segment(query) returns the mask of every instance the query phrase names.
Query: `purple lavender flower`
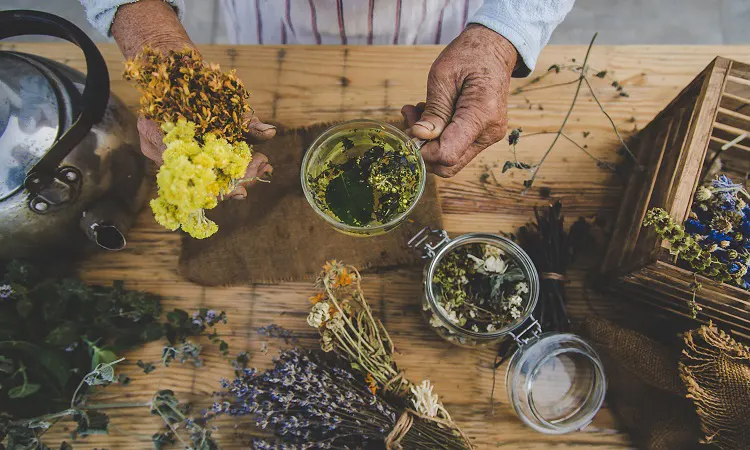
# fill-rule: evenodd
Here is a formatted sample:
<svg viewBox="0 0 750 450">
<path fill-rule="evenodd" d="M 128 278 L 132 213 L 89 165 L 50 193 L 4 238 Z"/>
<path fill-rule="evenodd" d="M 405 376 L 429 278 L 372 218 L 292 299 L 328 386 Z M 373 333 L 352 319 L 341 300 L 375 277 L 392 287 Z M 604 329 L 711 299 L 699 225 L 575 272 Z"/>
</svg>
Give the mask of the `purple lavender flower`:
<svg viewBox="0 0 750 450">
<path fill-rule="evenodd" d="M 6 299 L 10 297 L 13 293 L 14 292 L 11 286 L 7 284 L 2 284 L 4 285 L 0 285 L 0 299 Z"/>
</svg>

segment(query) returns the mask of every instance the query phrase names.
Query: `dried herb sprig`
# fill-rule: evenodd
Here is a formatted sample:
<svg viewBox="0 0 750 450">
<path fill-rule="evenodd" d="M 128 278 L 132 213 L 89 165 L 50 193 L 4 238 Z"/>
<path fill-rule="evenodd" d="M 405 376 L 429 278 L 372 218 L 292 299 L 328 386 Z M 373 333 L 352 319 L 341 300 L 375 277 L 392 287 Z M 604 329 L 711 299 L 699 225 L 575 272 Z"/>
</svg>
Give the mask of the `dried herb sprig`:
<svg viewBox="0 0 750 450">
<path fill-rule="evenodd" d="M 515 90 L 513 94 L 551 87 L 557 87 L 576 83 L 576 89 L 570 106 L 560 126 L 557 131 L 542 131 L 523 136 L 527 138 L 532 136 L 554 134 L 553 140 L 538 163 L 534 164 L 521 162 L 517 159 L 515 146 L 520 138 L 520 129 L 512 131 L 509 137 L 509 144 L 513 146 L 515 160 L 506 162 L 503 168 L 503 172 L 512 169 L 522 169 L 531 171 L 531 177 L 523 182 L 525 192 L 532 187 L 540 169 L 561 137 L 572 143 L 580 150 L 595 161 L 599 167 L 611 170 L 616 169 L 613 165 L 598 159 L 588 151 L 587 146 L 579 144 L 564 131 L 579 97 L 582 86 L 586 86 L 602 112 L 607 118 L 610 123 L 624 150 L 635 163 L 637 167 L 641 167 L 634 155 L 625 142 L 613 120 L 599 100 L 593 87 L 588 79 L 588 75 L 592 70 L 588 65 L 589 56 L 598 32 L 592 38 L 586 52 L 585 58 L 580 66 L 569 67 L 578 74 L 578 78 L 569 82 L 561 83 L 548 86 L 542 86 L 527 88 L 528 84 L 536 84 L 543 78 L 552 73 L 558 73 L 565 67 L 556 65 L 550 67 L 547 73 L 534 79 L 526 85 Z M 613 86 L 617 89 L 621 96 L 628 96 L 617 81 L 613 81 Z M 596 71 L 595 76 L 602 79 L 606 76 L 607 71 Z"/>
<path fill-rule="evenodd" d="M 195 49 L 187 49 L 165 53 L 146 46 L 134 59 L 127 61 L 124 76 L 126 80 L 135 82 L 141 94 L 139 114 L 161 123 L 177 123 L 181 118 L 196 124 L 196 136 L 200 143 L 203 136 L 209 132 L 232 143 L 242 141 L 248 132 L 248 115 L 252 110 L 248 102 L 250 95 L 233 70 L 224 73 L 217 64 L 208 64 Z"/>
</svg>

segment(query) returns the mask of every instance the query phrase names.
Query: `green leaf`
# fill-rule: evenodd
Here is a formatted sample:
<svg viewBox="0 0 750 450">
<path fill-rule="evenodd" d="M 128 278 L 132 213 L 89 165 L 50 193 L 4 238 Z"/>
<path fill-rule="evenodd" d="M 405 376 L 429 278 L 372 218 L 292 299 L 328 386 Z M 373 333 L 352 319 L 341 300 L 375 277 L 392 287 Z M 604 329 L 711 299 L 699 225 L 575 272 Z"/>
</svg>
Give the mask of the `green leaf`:
<svg viewBox="0 0 750 450">
<path fill-rule="evenodd" d="M 328 207 L 331 211 L 340 221 L 348 225 L 352 225 L 357 226 L 369 223 L 372 219 L 372 215 L 374 210 L 374 196 L 373 191 L 362 174 L 346 172 L 331 181 L 326 190 L 326 202 Z"/>
<path fill-rule="evenodd" d="M 37 392 L 42 387 L 38 384 L 28 383 L 23 385 L 12 388 L 8 393 L 8 397 L 12 399 L 24 398 Z"/>
<path fill-rule="evenodd" d="M 33 309 L 33 302 L 29 298 L 24 295 L 17 300 L 16 305 L 16 310 L 21 318 L 27 318 L 30 314 Z"/>
<path fill-rule="evenodd" d="M 79 328 L 73 321 L 67 321 L 52 329 L 45 338 L 45 342 L 50 345 L 58 347 L 66 347 L 78 340 L 79 334 Z"/>
</svg>

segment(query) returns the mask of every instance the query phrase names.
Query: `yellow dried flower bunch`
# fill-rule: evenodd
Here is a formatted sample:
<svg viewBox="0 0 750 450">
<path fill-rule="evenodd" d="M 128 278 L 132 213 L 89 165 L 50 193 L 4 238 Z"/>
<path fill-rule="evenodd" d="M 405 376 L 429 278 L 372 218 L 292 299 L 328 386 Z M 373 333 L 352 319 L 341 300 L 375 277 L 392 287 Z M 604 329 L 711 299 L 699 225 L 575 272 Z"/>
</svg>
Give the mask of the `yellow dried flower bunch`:
<svg viewBox="0 0 750 450">
<path fill-rule="evenodd" d="M 136 83 L 141 94 L 139 114 L 161 123 L 175 123 L 182 118 L 195 123 L 198 139 L 209 132 L 215 133 L 217 137 L 226 139 L 230 142 L 235 142 L 243 139 L 248 130 L 246 115 L 252 111 L 248 103 L 249 94 L 242 83 L 237 77 L 234 70 L 223 73 L 218 65 L 206 63 L 196 51 L 188 48 L 180 51 L 170 51 L 166 54 L 146 46 L 135 58 L 126 62 L 125 79 Z"/>
<path fill-rule="evenodd" d="M 217 197 L 231 192 L 243 176 L 252 157 L 249 146 L 243 140 L 231 145 L 226 139 L 219 138 L 213 133 L 204 134 L 202 146 L 195 138 L 196 124 L 182 119 L 175 124 L 165 123 L 162 128 L 165 133 L 164 142 L 166 146 L 163 156 L 164 163 L 157 174 L 157 181 L 159 197 L 151 201 L 150 205 L 158 223 L 172 231 L 180 228 L 195 238 L 201 239 L 211 236 L 218 230 L 218 226 L 205 216 L 205 210 L 214 208 L 217 204 Z"/>
<path fill-rule="evenodd" d="M 213 235 L 218 229 L 217 224 L 206 217 L 205 210 L 214 208 L 218 202 L 217 198 L 234 190 L 241 181 L 251 160 L 251 148 L 244 140 L 248 127 L 247 113 L 252 110 L 247 102 L 249 94 L 234 72 L 222 72 L 218 65 L 205 63 L 196 51 L 189 49 L 164 53 L 147 47 L 132 60 L 126 62 L 125 79 L 136 83 L 141 94 L 140 112 L 144 117 L 159 122 L 165 134 L 164 141 L 166 149 L 162 156 L 164 162 L 157 175 L 158 197 L 150 202 L 157 223 L 171 230 L 181 229 L 195 238 L 201 239 Z"/>
</svg>

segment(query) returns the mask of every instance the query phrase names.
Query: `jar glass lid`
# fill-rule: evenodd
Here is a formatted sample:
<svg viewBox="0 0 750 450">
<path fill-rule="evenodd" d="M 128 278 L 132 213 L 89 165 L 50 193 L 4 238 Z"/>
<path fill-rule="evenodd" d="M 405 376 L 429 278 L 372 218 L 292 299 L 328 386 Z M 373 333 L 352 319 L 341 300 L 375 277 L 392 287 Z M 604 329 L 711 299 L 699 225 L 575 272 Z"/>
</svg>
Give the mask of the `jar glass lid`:
<svg viewBox="0 0 750 450">
<path fill-rule="evenodd" d="M 0 55 L 0 200 L 11 195 L 22 186 L 28 172 L 47 152 L 58 137 L 60 125 L 57 94 L 46 75 L 21 56 L 5 53 Z"/>
<path fill-rule="evenodd" d="M 576 335 L 565 333 L 545 333 L 531 340 L 520 348 L 513 356 L 506 375 L 506 386 L 512 405 L 521 419 L 530 426 L 540 432 L 551 434 L 560 434 L 578 430 L 589 424 L 602 405 L 606 389 L 606 381 L 601 361 L 592 347 Z"/>
</svg>

